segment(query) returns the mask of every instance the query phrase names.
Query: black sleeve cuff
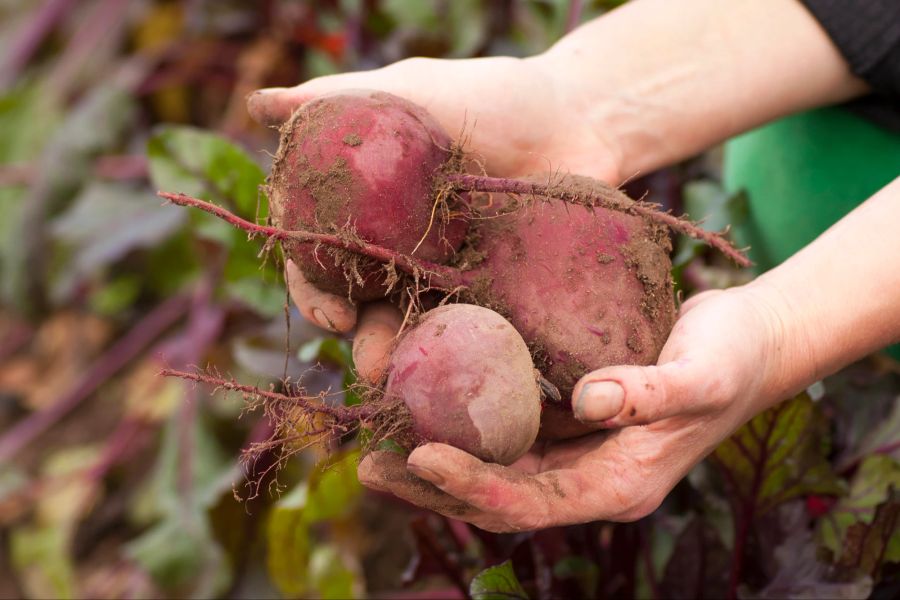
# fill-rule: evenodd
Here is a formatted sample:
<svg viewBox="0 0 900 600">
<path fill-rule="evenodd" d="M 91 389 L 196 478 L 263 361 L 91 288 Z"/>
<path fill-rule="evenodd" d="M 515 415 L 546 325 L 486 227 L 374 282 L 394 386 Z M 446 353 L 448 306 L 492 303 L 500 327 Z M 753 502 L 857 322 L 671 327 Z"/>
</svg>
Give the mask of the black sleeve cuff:
<svg viewBox="0 0 900 600">
<path fill-rule="evenodd" d="M 868 82 L 876 92 L 900 99 L 900 0 L 802 0 L 806 7 L 821 24 L 848 62 L 853 73 Z"/>
</svg>

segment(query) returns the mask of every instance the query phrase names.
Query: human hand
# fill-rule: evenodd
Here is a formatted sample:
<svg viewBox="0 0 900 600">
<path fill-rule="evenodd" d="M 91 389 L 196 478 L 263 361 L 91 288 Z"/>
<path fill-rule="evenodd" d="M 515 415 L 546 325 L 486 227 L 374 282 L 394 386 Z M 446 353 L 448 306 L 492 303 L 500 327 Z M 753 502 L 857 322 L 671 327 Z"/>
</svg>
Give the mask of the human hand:
<svg viewBox="0 0 900 600">
<path fill-rule="evenodd" d="M 687 472 L 744 422 L 771 404 L 790 395 L 791 368 L 801 358 L 787 354 L 781 323 L 791 318 L 790 309 L 762 284 L 751 284 L 740 288 L 703 293 L 683 304 L 680 317 L 655 367 L 619 366 L 599 370 L 584 376 L 574 390 L 573 405 L 577 418 L 612 428 L 569 441 L 539 443 L 524 457 L 509 467 L 487 464 L 456 448 L 434 443 L 418 447 L 407 458 L 391 452 L 373 452 L 362 461 L 358 476 L 369 487 L 385 490 L 414 503 L 495 532 L 530 530 L 597 520 L 631 521 L 651 513 Z"/>
<path fill-rule="evenodd" d="M 616 183 L 619 178 L 616 153 L 609 143 L 584 126 L 565 86 L 556 82 L 557 70 L 548 68 L 540 56 L 531 59 L 495 58 L 463 60 L 408 59 L 378 70 L 322 77 L 292 88 L 275 88 L 256 92 L 248 98 L 248 111 L 258 122 L 275 126 L 286 120 L 294 109 L 312 97 L 342 89 L 366 88 L 383 90 L 409 99 L 425 107 L 451 135 L 465 137 L 467 151 L 482 160 L 487 171 L 493 175 L 515 176 L 558 168 Z M 377 379 L 386 360 L 384 353 L 399 324 L 399 318 L 384 303 L 367 317 L 364 309 L 357 322 L 357 307 L 344 297 L 323 293 L 307 282 L 295 264 L 288 262 L 285 273 L 291 295 L 304 317 L 325 329 L 343 333 L 357 327 L 354 355 L 357 367 L 368 380 Z M 386 320 L 397 327 L 385 327 Z"/>
</svg>

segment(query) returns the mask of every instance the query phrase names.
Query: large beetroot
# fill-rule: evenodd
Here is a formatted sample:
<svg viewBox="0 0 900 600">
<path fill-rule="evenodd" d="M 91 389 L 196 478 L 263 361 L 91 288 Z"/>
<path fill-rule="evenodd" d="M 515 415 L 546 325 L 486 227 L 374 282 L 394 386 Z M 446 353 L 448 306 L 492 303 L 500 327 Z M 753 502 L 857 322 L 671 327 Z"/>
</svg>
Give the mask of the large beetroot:
<svg viewBox="0 0 900 600">
<path fill-rule="evenodd" d="M 453 169 L 454 155 L 450 138 L 426 111 L 406 100 L 382 92 L 356 91 L 321 97 L 302 105 L 282 128 L 280 145 L 268 183 L 272 219 L 275 226 L 287 230 L 302 230 L 338 234 L 349 240 L 358 239 L 431 261 L 445 261 L 459 248 L 465 234 L 465 221 L 449 212 L 451 207 L 438 201 L 435 189 L 443 172 Z M 385 271 L 380 266 L 338 249 L 294 241 L 287 243 L 286 251 L 303 271 L 306 278 L 322 289 L 339 294 L 350 294 L 355 300 L 370 300 L 385 295 Z"/>
<path fill-rule="evenodd" d="M 646 218 L 603 208 L 592 209 L 536 198 L 520 209 L 476 223 L 475 264 L 465 273 L 471 285 L 468 297 L 505 315 L 531 346 L 536 366 L 560 390 L 564 404 L 549 404 L 542 428 L 543 437 L 572 437 L 588 429 L 571 419 L 568 399 L 577 381 L 588 371 L 617 364 L 649 364 L 655 361 L 674 323 L 675 311 L 668 254 L 671 247 L 667 229 Z M 629 202 L 619 191 L 585 178 L 572 177 L 568 189 L 584 186 L 591 193 Z"/>
</svg>

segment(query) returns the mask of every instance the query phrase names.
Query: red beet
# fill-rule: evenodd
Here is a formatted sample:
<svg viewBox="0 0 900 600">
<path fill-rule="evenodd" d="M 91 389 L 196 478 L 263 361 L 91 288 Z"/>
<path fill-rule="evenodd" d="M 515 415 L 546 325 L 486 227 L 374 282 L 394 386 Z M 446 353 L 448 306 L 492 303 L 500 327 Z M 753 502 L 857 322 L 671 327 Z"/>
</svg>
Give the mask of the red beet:
<svg viewBox="0 0 900 600">
<path fill-rule="evenodd" d="M 538 378 L 526 344 L 510 323 L 494 311 L 474 305 L 454 304 L 437 308 L 426 313 L 420 322 L 400 339 L 390 361 L 385 394 L 387 398 L 401 398 L 411 412 L 413 432 L 423 440 L 446 443 L 462 449 L 486 461 L 507 465 L 522 456 L 534 443 L 540 425 L 540 396 Z"/>
<path fill-rule="evenodd" d="M 445 262 L 461 244 L 466 232 L 466 220 L 449 214 L 447 203 L 440 200 L 437 188 L 442 173 L 453 168 L 452 140 L 424 109 L 404 99 L 383 92 L 359 91 L 323 96 L 300 106 L 281 130 L 281 144 L 268 182 L 273 223 L 281 229 L 336 233 L 349 240 L 358 239 L 428 261 Z M 385 295 L 385 268 L 368 260 L 343 251 L 311 243 L 289 242 L 286 250 L 311 282 L 323 290 L 346 295 L 349 289 L 354 300 L 371 300 Z"/>
<path fill-rule="evenodd" d="M 571 437 L 589 431 L 570 416 L 569 399 L 575 384 L 586 373 L 609 365 L 654 363 L 676 318 L 670 272 L 668 229 L 640 216 L 600 208 L 592 209 L 538 198 L 509 214 L 482 221 L 478 224 L 477 264 L 467 272 L 475 302 L 493 308 L 508 318 L 529 344 L 540 372 L 558 388 L 564 401 L 561 411 L 559 405 L 548 405 L 541 431 L 542 437 Z M 570 190 L 582 185 L 598 194 L 618 195 L 623 203 L 629 200 L 612 188 L 586 178 L 572 177 L 566 182 Z"/>
</svg>

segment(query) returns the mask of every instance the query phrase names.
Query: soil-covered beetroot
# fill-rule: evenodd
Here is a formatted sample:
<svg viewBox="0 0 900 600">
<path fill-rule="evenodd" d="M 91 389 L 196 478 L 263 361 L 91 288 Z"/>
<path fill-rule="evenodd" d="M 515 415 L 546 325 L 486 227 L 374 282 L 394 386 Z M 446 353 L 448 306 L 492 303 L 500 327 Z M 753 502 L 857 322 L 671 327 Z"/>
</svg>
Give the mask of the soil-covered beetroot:
<svg viewBox="0 0 900 600">
<path fill-rule="evenodd" d="M 454 154 L 450 138 L 432 116 L 416 104 L 384 92 L 360 91 L 321 96 L 300 106 L 281 130 L 280 147 L 268 182 L 272 222 L 281 229 L 340 234 L 348 239 L 358 239 L 429 261 L 445 262 L 459 247 L 466 232 L 466 221 L 449 213 L 447 204 L 439 201 L 436 188 L 438 175 L 453 168 Z M 287 242 L 286 251 L 315 286 L 334 293 L 351 295 L 355 300 L 368 300 L 385 296 L 385 269 L 366 259 L 315 243 Z"/>
<path fill-rule="evenodd" d="M 420 308 L 438 293 L 493 309 L 508 319 L 521 334 L 545 380 L 557 387 L 561 402 L 547 403 L 540 435 L 549 438 L 571 437 L 587 432 L 572 416 L 568 398 L 577 380 L 591 370 L 617 364 L 650 364 L 656 359 L 673 324 L 676 312 L 669 274 L 670 229 L 704 241 L 745 267 L 750 262 L 719 235 L 643 202 L 633 200 L 608 185 L 582 177 L 507 179 L 461 173 L 462 159 L 438 124 L 421 108 L 405 100 L 378 92 L 358 92 L 324 96 L 302 106 L 282 130 L 281 146 L 268 184 L 275 227 L 255 225 L 208 203 L 178 194 L 161 193 L 179 204 L 200 207 L 247 231 L 280 240 L 310 281 L 322 289 L 364 300 L 384 297 L 397 272 L 408 275 L 396 297 Z M 486 425 L 461 418 L 470 408 L 449 399 L 459 386 L 472 384 L 473 362 L 454 370 L 450 353 L 440 354 L 441 377 L 429 376 L 407 384 L 399 361 L 421 365 L 431 347 L 407 342 L 425 334 L 410 332 L 395 355 L 387 391 L 411 400 L 410 411 L 422 413 L 418 426 L 428 440 L 445 433 L 455 446 L 476 440 L 473 453 L 481 453 L 475 435 L 488 436 Z M 455 335 L 453 345 L 458 360 L 474 360 L 485 369 L 477 381 L 504 393 L 509 383 L 473 350 L 476 346 L 457 345 Z M 475 194 L 491 194 L 491 202 L 475 203 Z M 508 460 L 503 452 L 480 455 L 499 461 Z M 506 419 L 497 411 L 494 421 L 507 429 Z"/>
<path fill-rule="evenodd" d="M 467 274 L 472 282 L 470 295 L 480 304 L 489 306 L 506 316 L 529 344 L 537 366 L 545 378 L 557 386 L 565 401 L 562 412 L 559 405 L 548 405 L 542 428 L 542 437 L 570 437 L 587 431 L 570 417 L 569 397 L 577 381 L 587 372 L 607 366 L 623 364 L 649 364 L 655 361 L 676 318 L 670 271 L 668 229 L 645 218 L 603 208 L 592 209 L 538 198 L 511 212 L 478 222 L 475 251 L 463 252 L 476 263 Z M 569 177 L 566 184 L 571 190 L 581 185 L 596 194 L 603 194 L 620 203 L 631 202 L 619 191 L 584 177 Z"/>
<path fill-rule="evenodd" d="M 538 379 L 527 345 L 512 325 L 496 312 L 475 305 L 453 304 L 436 308 L 426 313 L 415 327 L 404 333 L 390 359 L 385 397 L 402 399 L 410 412 L 414 431 L 421 439 L 451 444 L 487 461 L 508 465 L 523 455 L 535 441 L 539 429 L 541 412 Z"/>
</svg>

